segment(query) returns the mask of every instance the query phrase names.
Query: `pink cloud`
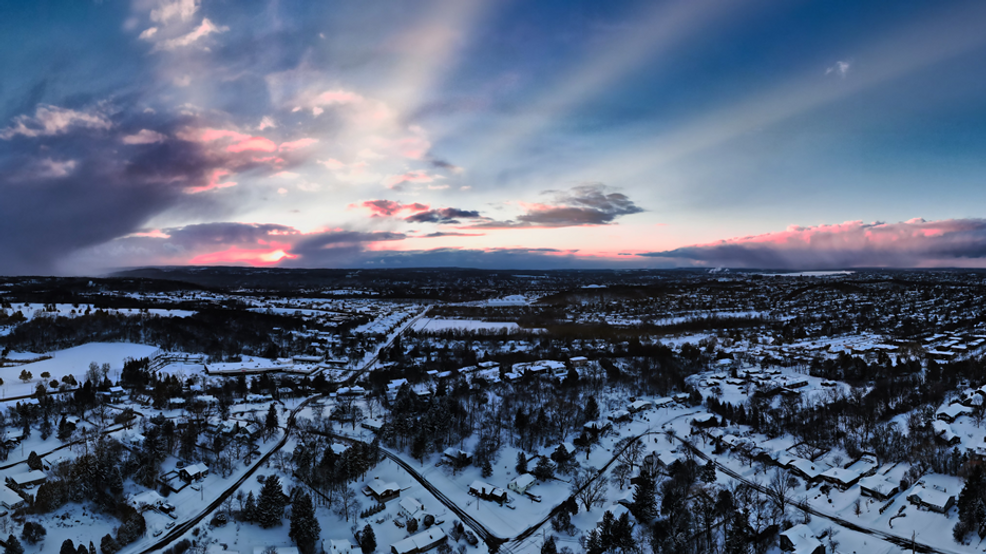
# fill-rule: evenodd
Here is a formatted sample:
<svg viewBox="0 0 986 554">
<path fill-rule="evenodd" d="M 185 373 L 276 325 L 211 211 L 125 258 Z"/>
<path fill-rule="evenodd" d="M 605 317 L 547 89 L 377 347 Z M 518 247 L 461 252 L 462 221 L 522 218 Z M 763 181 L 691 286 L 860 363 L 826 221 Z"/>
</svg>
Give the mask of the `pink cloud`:
<svg viewBox="0 0 986 554">
<path fill-rule="evenodd" d="M 249 151 L 274 152 L 278 150 L 278 146 L 272 141 L 264 137 L 257 136 L 246 139 L 231 145 L 227 147 L 227 151 L 233 153 Z"/>
<path fill-rule="evenodd" d="M 236 186 L 239 183 L 230 181 L 220 183 L 219 181 L 224 177 L 230 176 L 231 172 L 226 169 L 217 169 L 213 170 L 208 184 L 189 188 L 185 191 L 190 194 L 195 194 L 208 191 Z"/>
<path fill-rule="evenodd" d="M 360 102 L 365 99 L 360 95 L 352 92 L 339 89 L 324 92 L 317 97 L 317 102 L 322 105 L 343 104 L 347 104 Z"/>
<path fill-rule="evenodd" d="M 290 245 L 273 245 L 268 248 L 252 249 L 233 247 L 220 251 L 198 255 L 188 261 L 189 265 L 210 265 L 241 264 L 253 266 L 265 266 L 274 265 L 284 260 L 294 259 L 299 256 L 286 252 Z"/>
<path fill-rule="evenodd" d="M 298 140 L 282 143 L 280 144 L 279 149 L 280 151 L 285 152 L 294 150 L 306 147 L 319 142 L 318 139 L 310 138 L 303 138 Z"/>
<path fill-rule="evenodd" d="M 661 252 L 644 253 L 644 256 L 681 259 L 704 265 L 763 268 L 796 269 L 816 269 L 862 267 L 905 267 L 986 266 L 986 219 L 960 219 L 933 221 L 913 219 L 897 223 L 851 221 L 838 224 L 826 224 L 814 226 L 792 226 L 783 231 L 737 238 Z"/>
<path fill-rule="evenodd" d="M 348 206 L 351 208 L 364 208 L 370 210 L 374 216 L 383 216 L 387 217 L 396 215 L 403 212 L 415 213 L 428 211 L 430 209 L 429 205 L 419 203 L 405 204 L 389 200 L 375 200 L 365 201 L 360 204 L 355 204 Z"/>
</svg>

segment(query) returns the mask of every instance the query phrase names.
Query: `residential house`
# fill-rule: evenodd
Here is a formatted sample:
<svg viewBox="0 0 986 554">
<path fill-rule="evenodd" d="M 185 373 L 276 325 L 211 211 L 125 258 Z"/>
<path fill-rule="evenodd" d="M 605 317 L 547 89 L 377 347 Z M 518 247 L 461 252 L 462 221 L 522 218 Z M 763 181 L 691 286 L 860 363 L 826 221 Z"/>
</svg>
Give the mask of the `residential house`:
<svg viewBox="0 0 986 554">
<path fill-rule="evenodd" d="M 519 475 L 508 483 L 508 489 L 512 490 L 520 495 L 524 495 L 528 489 L 534 484 L 536 480 L 534 476 L 529 473 L 524 473 Z"/>
<path fill-rule="evenodd" d="M 785 531 L 780 534 L 780 545 L 781 549 L 796 554 L 825 554 L 825 547 L 818 539 L 810 528 L 804 524 L 798 524 Z"/>
</svg>

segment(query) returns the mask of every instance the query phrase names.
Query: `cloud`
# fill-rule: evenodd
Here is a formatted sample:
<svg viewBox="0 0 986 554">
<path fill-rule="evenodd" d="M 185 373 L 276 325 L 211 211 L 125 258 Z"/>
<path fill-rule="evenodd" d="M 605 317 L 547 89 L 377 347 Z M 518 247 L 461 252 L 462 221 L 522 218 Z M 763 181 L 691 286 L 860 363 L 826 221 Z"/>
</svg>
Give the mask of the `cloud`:
<svg viewBox="0 0 986 554">
<path fill-rule="evenodd" d="M 848 73 L 851 66 L 851 62 L 847 61 L 837 61 L 835 65 L 827 68 L 825 74 L 828 75 L 834 73 L 844 78 Z"/>
<path fill-rule="evenodd" d="M 407 217 L 403 220 L 410 223 L 460 224 L 459 219 L 480 219 L 481 217 L 478 211 L 463 210 L 455 208 L 440 208 L 442 209 L 424 211 Z"/>
<path fill-rule="evenodd" d="M 188 21 L 199 9 L 199 0 L 177 0 L 161 2 L 160 6 L 150 12 L 150 19 L 157 23 L 166 23 L 176 18 L 182 21 Z"/>
<path fill-rule="evenodd" d="M 424 235 L 414 238 L 429 238 L 452 237 L 472 237 L 485 236 L 485 233 L 472 233 L 450 232 L 435 232 Z"/>
<path fill-rule="evenodd" d="M 697 265 L 773 269 L 833 269 L 859 267 L 986 267 L 986 219 L 957 219 L 934 221 L 913 219 L 904 222 L 894 223 L 850 221 L 840 224 L 805 227 L 793 226 L 784 231 L 720 241 L 715 243 L 685 247 L 667 251 L 645 253 L 640 256 L 674 259 Z"/>
<path fill-rule="evenodd" d="M 447 170 L 455 174 L 460 174 L 464 172 L 464 169 L 447 161 L 438 159 L 432 159 L 430 163 L 431 163 L 433 167 Z"/>
<path fill-rule="evenodd" d="M 620 216 L 636 214 L 644 211 L 625 195 L 618 192 L 611 192 L 609 188 L 601 184 L 588 184 L 575 187 L 566 192 L 556 191 L 546 191 L 542 194 L 554 194 L 554 202 L 547 204 L 541 203 L 525 204 L 526 212 L 517 217 L 515 221 L 492 221 L 476 224 L 474 228 L 555 228 L 560 227 L 606 225 L 611 224 Z"/>
<path fill-rule="evenodd" d="M 405 183 L 426 183 L 434 181 L 434 177 L 422 170 L 408 171 L 402 174 L 392 175 L 383 180 L 384 185 L 391 189 L 400 190 Z"/>
<path fill-rule="evenodd" d="M 0 139 L 9 140 L 18 135 L 29 137 L 50 136 L 63 134 L 72 128 L 82 128 L 102 130 L 110 129 L 113 125 L 106 116 L 95 111 L 91 112 L 82 112 L 50 105 L 39 105 L 36 109 L 34 116 L 22 115 L 14 118 L 12 126 L 0 130 Z"/>
<path fill-rule="evenodd" d="M 291 151 L 307 147 L 319 142 L 319 139 L 309 138 L 304 138 L 293 141 L 285 142 L 279 145 L 278 150 L 282 152 Z"/>
<path fill-rule="evenodd" d="M 365 201 L 358 205 L 350 205 L 350 209 L 360 207 L 368 209 L 376 216 L 385 216 L 387 217 L 396 215 L 402 212 L 422 212 L 430 209 L 429 205 L 419 203 L 405 204 L 389 200 L 380 199 Z"/>
<path fill-rule="evenodd" d="M 59 178 L 68 176 L 77 167 L 77 161 L 73 160 L 61 161 L 56 161 L 49 158 L 43 160 L 39 163 L 40 169 L 35 176 L 39 178 Z"/>
<path fill-rule="evenodd" d="M 232 187 L 237 185 L 237 182 L 229 181 L 219 182 L 224 178 L 230 176 L 231 172 L 227 169 L 216 169 L 212 171 L 208 184 L 190 187 L 185 191 L 190 194 L 195 194 L 212 190 Z"/>
<path fill-rule="evenodd" d="M 130 145 L 138 145 L 158 143 L 164 141 L 167 137 L 160 133 L 146 129 L 142 129 L 138 133 L 122 137 L 122 143 Z"/>
<path fill-rule="evenodd" d="M 225 26 L 215 26 L 208 18 L 204 18 L 201 24 L 189 33 L 178 37 L 162 41 L 156 44 L 154 50 L 173 50 L 188 46 L 211 34 L 228 32 L 229 28 Z M 143 37 L 142 33 L 142 38 L 151 39 L 154 34 L 148 37 Z"/>
</svg>

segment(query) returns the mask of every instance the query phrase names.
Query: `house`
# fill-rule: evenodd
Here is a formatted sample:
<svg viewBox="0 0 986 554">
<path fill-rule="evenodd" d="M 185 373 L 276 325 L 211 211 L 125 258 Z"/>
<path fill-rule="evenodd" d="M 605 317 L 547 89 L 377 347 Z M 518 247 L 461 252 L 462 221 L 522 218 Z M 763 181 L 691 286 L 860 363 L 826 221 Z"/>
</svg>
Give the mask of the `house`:
<svg viewBox="0 0 986 554">
<path fill-rule="evenodd" d="M 631 413 L 626 410 L 619 410 L 612 413 L 608 416 L 608 419 L 614 422 L 618 422 L 629 421 L 631 418 Z"/>
<path fill-rule="evenodd" d="M 396 483 L 392 482 L 385 483 L 378 478 L 376 478 L 369 483 L 363 491 L 365 495 L 370 496 L 379 502 L 384 503 L 400 496 L 400 488 Z"/>
<path fill-rule="evenodd" d="M 638 400 L 631 403 L 627 406 L 627 410 L 631 413 L 635 413 L 646 410 L 650 409 L 654 406 L 650 401 L 642 400 Z"/>
<path fill-rule="evenodd" d="M 821 474 L 821 478 L 827 482 L 836 486 L 842 490 L 846 490 L 856 484 L 862 476 L 857 472 L 839 467 L 834 467 L 825 471 Z"/>
<path fill-rule="evenodd" d="M 583 428 L 585 431 L 598 433 L 610 429 L 613 423 L 602 420 L 596 420 L 594 421 L 589 421 L 584 424 Z"/>
<path fill-rule="evenodd" d="M 936 419 L 950 423 L 954 422 L 959 416 L 972 414 L 973 410 L 970 408 L 957 403 L 956 403 L 939 409 L 936 415 Z"/>
<path fill-rule="evenodd" d="M 577 368 L 581 368 L 587 366 L 589 362 L 588 358 L 584 356 L 577 356 L 569 359 L 569 361 L 573 367 Z"/>
<path fill-rule="evenodd" d="M 349 554 L 357 547 L 351 543 L 348 539 L 342 539 L 340 540 L 330 540 L 329 554 Z"/>
<path fill-rule="evenodd" d="M 405 497 L 407 498 L 402 498 L 399 504 L 400 510 L 400 514 L 406 519 L 416 519 L 424 515 L 425 509 L 424 505 L 416 499 L 411 497 Z"/>
<path fill-rule="evenodd" d="M 873 475 L 859 480 L 860 489 L 861 495 L 875 498 L 884 502 L 899 492 L 899 486 L 882 475 Z"/>
<path fill-rule="evenodd" d="M 379 433 L 383 426 L 382 422 L 370 420 L 361 422 L 361 426 L 374 432 L 375 433 Z"/>
<path fill-rule="evenodd" d="M 506 491 L 502 489 L 481 481 L 476 480 L 472 482 L 469 488 L 470 493 L 484 500 L 495 501 L 501 504 L 507 501 L 507 495 Z"/>
<path fill-rule="evenodd" d="M 669 407 L 675 404 L 675 399 L 672 397 L 663 397 L 657 399 L 653 402 L 653 406 L 657 408 L 662 408 Z"/>
<path fill-rule="evenodd" d="M 817 482 L 820 478 L 824 470 L 807 460 L 801 458 L 797 458 L 789 463 L 789 469 L 796 475 L 802 478 L 809 483 Z"/>
<path fill-rule="evenodd" d="M 472 456 L 466 452 L 455 448 L 451 447 L 444 450 L 443 457 L 456 467 L 464 467 L 469 465 L 472 461 Z"/>
<path fill-rule="evenodd" d="M 535 477 L 529 473 L 523 473 L 512 480 L 508 485 L 508 489 L 512 490 L 520 495 L 526 494 L 527 489 L 531 487 L 536 481 Z"/>
<path fill-rule="evenodd" d="M 11 476 L 10 477 L 11 480 L 17 487 L 22 488 L 43 484 L 47 479 L 46 474 L 40 470 L 33 470 Z"/>
<path fill-rule="evenodd" d="M 113 386 L 108 389 L 111 401 L 117 401 L 122 400 L 125 395 L 125 391 L 123 387 L 119 386 Z"/>
<path fill-rule="evenodd" d="M 194 480 L 199 480 L 208 475 L 209 468 L 203 464 L 192 464 L 184 467 L 179 470 L 179 477 L 186 482 L 190 482 Z"/>
<path fill-rule="evenodd" d="M 0 506 L 8 510 L 14 510 L 26 504 L 23 498 L 14 491 L 5 485 L 0 485 Z"/>
<path fill-rule="evenodd" d="M 796 554 L 825 554 L 825 547 L 818 539 L 807 525 L 803 524 L 799 524 L 794 526 L 780 534 L 780 545 L 781 549 Z"/>
<path fill-rule="evenodd" d="M 918 506 L 922 506 L 931 511 L 942 513 L 947 512 L 949 508 L 953 506 L 955 502 L 955 496 L 948 494 L 946 490 L 935 487 L 928 488 L 921 482 L 913 488 L 907 500 Z"/>
<path fill-rule="evenodd" d="M 391 549 L 391 554 L 419 554 L 430 550 L 446 542 L 446 534 L 441 528 L 433 527 L 432 528 L 392 544 Z"/>
<path fill-rule="evenodd" d="M 961 438 L 953 432 L 949 424 L 941 420 L 936 420 L 932 422 L 933 430 L 937 439 L 948 445 L 953 445 L 961 443 Z"/>
</svg>

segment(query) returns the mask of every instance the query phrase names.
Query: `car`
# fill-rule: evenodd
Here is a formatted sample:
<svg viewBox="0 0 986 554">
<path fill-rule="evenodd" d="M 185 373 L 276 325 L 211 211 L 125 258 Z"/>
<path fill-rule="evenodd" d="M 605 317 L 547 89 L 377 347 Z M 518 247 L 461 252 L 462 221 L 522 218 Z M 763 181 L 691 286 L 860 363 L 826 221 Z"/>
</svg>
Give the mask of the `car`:
<svg viewBox="0 0 986 554">
<path fill-rule="evenodd" d="M 173 512 L 176 508 L 174 505 L 165 502 L 159 505 L 159 508 L 162 512 L 167 513 Z"/>
<path fill-rule="evenodd" d="M 161 535 L 163 533 L 163 529 L 159 527 L 154 529 L 152 534 L 156 537 Z"/>
<path fill-rule="evenodd" d="M 169 522 L 165 525 L 165 527 L 166 529 L 170 529 L 174 527 L 175 526 L 175 522 L 173 521 Z"/>
</svg>

